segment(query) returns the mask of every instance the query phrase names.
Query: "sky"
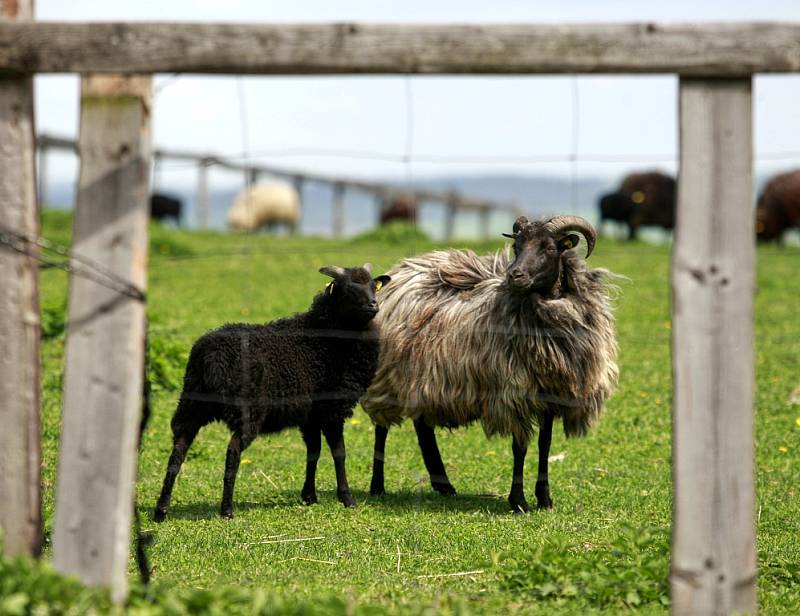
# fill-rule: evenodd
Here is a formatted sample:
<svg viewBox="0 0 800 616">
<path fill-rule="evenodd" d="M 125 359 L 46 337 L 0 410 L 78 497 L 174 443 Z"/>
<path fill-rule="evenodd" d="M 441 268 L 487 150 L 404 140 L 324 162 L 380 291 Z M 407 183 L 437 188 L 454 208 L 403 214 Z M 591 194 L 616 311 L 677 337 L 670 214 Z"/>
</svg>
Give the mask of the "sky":
<svg viewBox="0 0 800 616">
<path fill-rule="evenodd" d="M 156 146 L 243 157 L 274 165 L 350 177 L 402 179 L 452 175 L 524 174 L 599 177 L 620 176 L 632 168 L 658 168 L 674 172 L 677 147 L 677 80 L 671 76 L 402 77 L 398 76 L 316 77 L 160 76 L 156 76 L 153 133 Z M 752 1 L 674 0 L 669 2 L 574 0 L 547 1 L 481 0 L 335 0 L 141 0 L 136 3 L 104 0 L 36 0 L 36 19 L 79 21 L 127 20 L 265 22 L 512 23 L 656 21 L 679 22 L 754 20 L 800 21 L 799 0 Z M 758 173 L 768 173 L 800 164 L 800 75 L 756 77 L 754 87 L 755 147 Z M 74 74 L 36 77 L 36 119 L 38 132 L 75 137 L 78 125 L 78 79 Z M 196 172 L 185 164 L 165 161 L 155 175 L 162 184 L 192 184 Z M 53 156 L 48 169 L 53 181 L 73 181 L 77 165 L 69 154 Z M 215 171 L 216 183 L 237 182 L 241 179 Z M 610 157 L 626 159 L 612 162 L 597 159 Z M 566 162 L 575 153 L 578 163 Z"/>
</svg>

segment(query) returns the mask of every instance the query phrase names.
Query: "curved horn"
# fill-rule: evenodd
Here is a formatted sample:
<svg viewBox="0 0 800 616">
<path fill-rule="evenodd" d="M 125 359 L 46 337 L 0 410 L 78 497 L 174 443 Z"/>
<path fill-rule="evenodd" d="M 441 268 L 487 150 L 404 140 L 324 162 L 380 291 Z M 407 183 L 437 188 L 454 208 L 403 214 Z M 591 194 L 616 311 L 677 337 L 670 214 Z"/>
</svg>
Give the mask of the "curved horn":
<svg viewBox="0 0 800 616">
<path fill-rule="evenodd" d="M 371 263 L 367 262 L 363 264 L 362 268 L 366 270 L 368 274 L 370 274 L 371 276 L 373 266 L 372 265 Z"/>
<path fill-rule="evenodd" d="M 530 223 L 527 217 L 523 216 L 519 216 L 514 223 L 512 230 L 514 234 L 519 233 L 522 227 L 526 226 Z"/>
<path fill-rule="evenodd" d="M 594 248 L 596 241 L 596 232 L 592 225 L 582 217 L 573 215 L 565 215 L 563 216 L 556 216 L 545 223 L 545 227 L 555 235 L 559 235 L 569 231 L 578 231 L 583 235 L 587 243 L 587 250 L 586 259 L 590 256 Z"/>
<path fill-rule="evenodd" d="M 319 269 L 319 272 L 330 277 L 334 278 L 345 275 L 345 270 L 338 266 L 326 266 Z"/>
</svg>

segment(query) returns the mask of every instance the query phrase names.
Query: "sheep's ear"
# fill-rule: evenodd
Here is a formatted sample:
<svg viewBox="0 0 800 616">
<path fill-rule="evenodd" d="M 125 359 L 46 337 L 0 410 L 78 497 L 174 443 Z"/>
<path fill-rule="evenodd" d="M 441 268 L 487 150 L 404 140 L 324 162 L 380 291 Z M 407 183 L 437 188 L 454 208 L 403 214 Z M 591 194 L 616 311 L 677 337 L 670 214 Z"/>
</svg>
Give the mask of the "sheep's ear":
<svg viewBox="0 0 800 616">
<path fill-rule="evenodd" d="M 387 275 L 382 275 L 373 279 L 375 284 L 375 288 L 376 292 L 381 290 L 382 287 L 390 282 L 391 278 Z"/>
<path fill-rule="evenodd" d="M 570 234 L 558 240 L 558 246 L 561 251 L 563 251 L 571 249 L 578 245 L 579 241 L 579 236 L 576 234 Z"/>
<path fill-rule="evenodd" d="M 342 276 L 346 273 L 344 269 L 338 266 L 325 266 L 321 268 L 320 267 L 319 272 L 325 275 L 335 278 Z"/>
</svg>

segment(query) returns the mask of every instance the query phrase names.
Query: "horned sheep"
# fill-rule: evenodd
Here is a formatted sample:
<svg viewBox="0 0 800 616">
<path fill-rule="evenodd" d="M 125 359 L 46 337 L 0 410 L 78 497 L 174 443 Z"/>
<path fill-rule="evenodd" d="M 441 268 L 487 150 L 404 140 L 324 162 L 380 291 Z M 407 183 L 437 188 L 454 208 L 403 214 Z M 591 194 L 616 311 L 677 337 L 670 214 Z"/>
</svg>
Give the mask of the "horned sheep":
<svg viewBox="0 0 800 616">
<path fill-rule="evenodd" d="M 514 512 L 528 512 L 523 483 L 524 460 L 533 431 L 538 427 L 539 461 L 535 494 L 539 508 L 552 508 L 548 478 L 548 458 L 554 419 L 561 418 L 566 436 L 583 436 L 596 421 L 617 380 L 617 345 L 609 291 L 612 274 L 604 269 L 586 270 L 584 259 L 571 250 L 579 244 L 578 232 L 584 236 L 591 255 L 597 235 L 588 222 L 578 216 L 560 216 L 536 222 L 520 216 L 513 225 L 513 256 L 509 250 L 484 256 L 461 250 L 438 251 L 402 261 L 388 272 L 394 282 L 380 297 L 381 354 L 378 371 L 361 404 L 376 425 L 371 495 L 384 494 L 384 450 L 389 427 L 412 418 L 433 489 L 444 494 L 456 494 L 444 468 L 433 428 L 454 428 L 480 421 L 486 434 L 512 436 L 513 474 L 509 502 Z"/>
<path fill-rule="evenodd" d="M 161 522 L 167 515 L 174 483 L 186 455 L 200 428 L 214 421 L 224 422 L 232 434 L 227 451 L 220 514 L 232 518 L 234 485 L 242 453 L 258 435 L 277 432 L 290 427 L 299 427 L 307 448 L 306 477 L 300 496 L 308 504 L 316 502 L 315 477 L 321 446 L 321 433 L 325 436 L 334 460 L 338 499 L 348 507 L 356 504 L 348 484 L 345 469 L 344 422 L 371 381 L 376 370 L 379 350 L 378 331 L 374 318 L 378 311 L 375 295 L 376 288 L 388 282 L 389 276 L 371 277 L 371 264 L 356 268 L 324 267 L 319 271 L 333 278 L 333 282 L 315 297 L 309 311 L 263 325 L 247 324 L 229 324 L 205 334 L 193 345 L 187 365 L 182 393 L 172 421 L 173 448 L 153 520 Z"/>
</svg>

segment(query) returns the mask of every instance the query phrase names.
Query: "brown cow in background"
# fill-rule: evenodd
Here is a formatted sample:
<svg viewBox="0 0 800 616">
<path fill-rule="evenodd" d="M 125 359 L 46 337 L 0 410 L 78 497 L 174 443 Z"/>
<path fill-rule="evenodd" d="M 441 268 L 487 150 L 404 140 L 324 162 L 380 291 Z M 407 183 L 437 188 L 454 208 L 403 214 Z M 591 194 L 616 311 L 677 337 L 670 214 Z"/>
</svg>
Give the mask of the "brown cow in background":
<svg viewBox="0 0 800 616">
<path fill-rule="evenodd" d="M 768 181 L 757 201 L 756 214 L 756 225 L 757 237 L 759 241 L 779 241 L 786 230 L 793 228 L 800 228 L 800 169 L 780 174 L 773 177 Z"/>
<path fill-rule="evenodd" d="M 416 223 L 417 217 L 417 205 L 414 195 L 405 193 L 396 193 L 388 200 L 384 202 L 380 215 L 380 224 L 383 225 L 393 221 L 404 221 L 412 223 Z"/>
</svg>

